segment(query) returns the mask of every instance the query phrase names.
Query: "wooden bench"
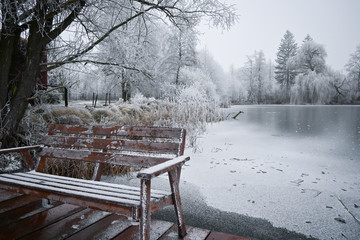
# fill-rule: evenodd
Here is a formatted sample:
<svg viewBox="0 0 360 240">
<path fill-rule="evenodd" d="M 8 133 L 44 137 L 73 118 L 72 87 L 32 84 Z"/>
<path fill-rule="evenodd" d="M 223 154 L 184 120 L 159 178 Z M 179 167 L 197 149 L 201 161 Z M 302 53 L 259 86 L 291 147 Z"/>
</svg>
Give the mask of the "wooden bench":
<svg viewBox="0 0 360 240">
<path fill-rule="evenodd" d="M 140 221 L 139 231 L 140 239 L 149 239 L 151 213 L 170 205 L 174 205 L 177 218 L 179 237 L 185 237 L 186 231 L 179 190 L 179 183 L 181 167 L 190 158 L 182 156 L 184 152 L 186 130 L 178 128 L 137 127 L 125 126 L 92 126 L 70 125 L 53 125 L 49 126 L 48 134 L 45 138 L 44 145 L 4 149 L 0 149 L 0 154 L 15 152 L 20 152 L 26 165 L 30 171 L 21 173 L 0 174 L 0 188 L 25 194 L 29 194 L 46 199 L 64 202 L 110 212 L 115 212 L 130 217 L 134 220 Z M 44 173 L 44 166 L 48 159 L 70 160 L 91 162 L 96 163 L 92 180 L 87 180 Z M 100 182 L 103 167 L 107 164 L 135 167 L 141 169 L 136 176 L 140 179 L 140 187 L 135 187 L 124 185 Z M 163 173 L 168 173 L 171 192 L 151 190 L 151 179 Z M 38 150 L 40 156 L 35 167 L 30 150 Z"/>
</svg>

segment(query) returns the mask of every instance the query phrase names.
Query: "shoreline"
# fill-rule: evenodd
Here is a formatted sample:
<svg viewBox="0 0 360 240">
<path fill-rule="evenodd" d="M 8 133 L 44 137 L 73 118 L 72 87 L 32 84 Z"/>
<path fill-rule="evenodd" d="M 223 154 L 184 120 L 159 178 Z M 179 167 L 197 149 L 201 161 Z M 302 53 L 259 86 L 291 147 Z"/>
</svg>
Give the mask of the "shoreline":
<svg viewBox="0 0 360 240">
<path fill-rule="evenodd" d="M 207 205 L 206 201 L 197 188 L 191 184 L 186 182 L 181 184 L 181 193 L 186 225 L 217 231 L 250 238 L 256 240 L 277 240 L 281 239 L 292 240 L 319 240 L 316 238 L 282 228 L 273 226 L 268 220 L 230 212 L 223 211 Z M 151 216 L 155 219 L 176 222 L 176 218 L 172 207 L 168 207 L 157 212 Z M 159 185 L 166 185 L 166 179 L 162 179 L 163 183 Z M 160 184 L 158 180 L 156 185 Z"/>
</svg>

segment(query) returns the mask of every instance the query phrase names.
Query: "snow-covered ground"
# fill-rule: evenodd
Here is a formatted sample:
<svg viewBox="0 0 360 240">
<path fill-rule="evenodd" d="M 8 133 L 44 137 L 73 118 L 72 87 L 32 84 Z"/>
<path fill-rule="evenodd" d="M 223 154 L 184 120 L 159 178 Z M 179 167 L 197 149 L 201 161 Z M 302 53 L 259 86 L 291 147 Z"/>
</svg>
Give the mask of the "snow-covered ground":
<svg viewBox="0 0 360 240">
<path fill-rule="evenodd" d="M 210 206 L 221 210 L 269 220 L 276 227 L 281 227 L 321 239 L 360 239 L 360 207 L 360 170 L 360 160 L 337 153 L 336 148 L 336 142 L 324 142 L 320 139 L 311 142 L 306 138 L 294 138 L 280 135 L 272 130 L 267 131 L 254 124 L 240 124 L 238 120 L 232 119 L 209 126 L 207 132 L 199 139 L 198 150 L 195 154 L 189 149 L 185 154 L 190 155 L 191 159 L 184 168 L 181 179 L 198 187 L 206 202 Z M 233 107 L 231 111 L 236 112 L 242 107 Z"/>
</svg>

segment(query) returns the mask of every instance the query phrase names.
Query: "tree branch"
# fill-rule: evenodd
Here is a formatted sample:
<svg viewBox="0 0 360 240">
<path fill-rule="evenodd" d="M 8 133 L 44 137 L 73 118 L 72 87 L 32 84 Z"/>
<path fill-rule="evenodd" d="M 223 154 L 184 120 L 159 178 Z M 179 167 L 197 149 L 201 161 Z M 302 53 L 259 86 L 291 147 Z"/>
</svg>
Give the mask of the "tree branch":
<svg viewBox="0 0 360 240">
<path fill-rule="evenodd" d="M 80 3 L 70 14 L 58 27 L 53 30 L 47 35 L 46 44 L 47 44 L 62 33 L 74 20 L 80 13 L 80 12 L 83 8 L 85 5 L 85 0 L 70 0 L 76 2 L 76 1 L 80 1 Z"/>
<path fill-rule="evenodd" d="M 96 46 L 109 36 L 112 32 L 121 27 L 125 25 L 134 19 L 144 14 L 154 8 L 151 7 L 143 11 L 141 11 L 130 17 L 124 21 L 114 26 L 110 29 L 101 37 L 96 41 L 94 42 L 89 46 L 85 49 L 74 55 L 70 57 L 64 61 L 47 68 L 47 70 L 51 70 L 61 66 L 67 63 L 72 62 L 79 57 L 85 54 L 90 51 Z"/>
</svg>

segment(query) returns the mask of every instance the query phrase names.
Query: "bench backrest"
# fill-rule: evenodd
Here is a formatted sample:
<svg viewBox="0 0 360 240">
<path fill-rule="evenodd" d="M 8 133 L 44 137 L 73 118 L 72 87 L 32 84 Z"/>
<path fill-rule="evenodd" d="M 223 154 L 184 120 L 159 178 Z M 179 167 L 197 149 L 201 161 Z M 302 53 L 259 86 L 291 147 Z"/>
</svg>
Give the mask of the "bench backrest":
<svg viewBox="0 0 360 240">
<path fill-rule="evenodd" d="M 90 162 L 139 167 L 139 168 L 152 166 L 161 163 L 178 156 L 183 155 L 184 151 L 186 133 L 185 129 L 177 128 L 151 127 L 123 126 L 102 126 L 68 125 L 51 124 L 49 127 L 48 136 L 45 137 L 44 145 L 39 163 L 37 167 L 37 171 L 42 171 L 47 158 L 55 159 L 78 160 Z"/>
</svg>

